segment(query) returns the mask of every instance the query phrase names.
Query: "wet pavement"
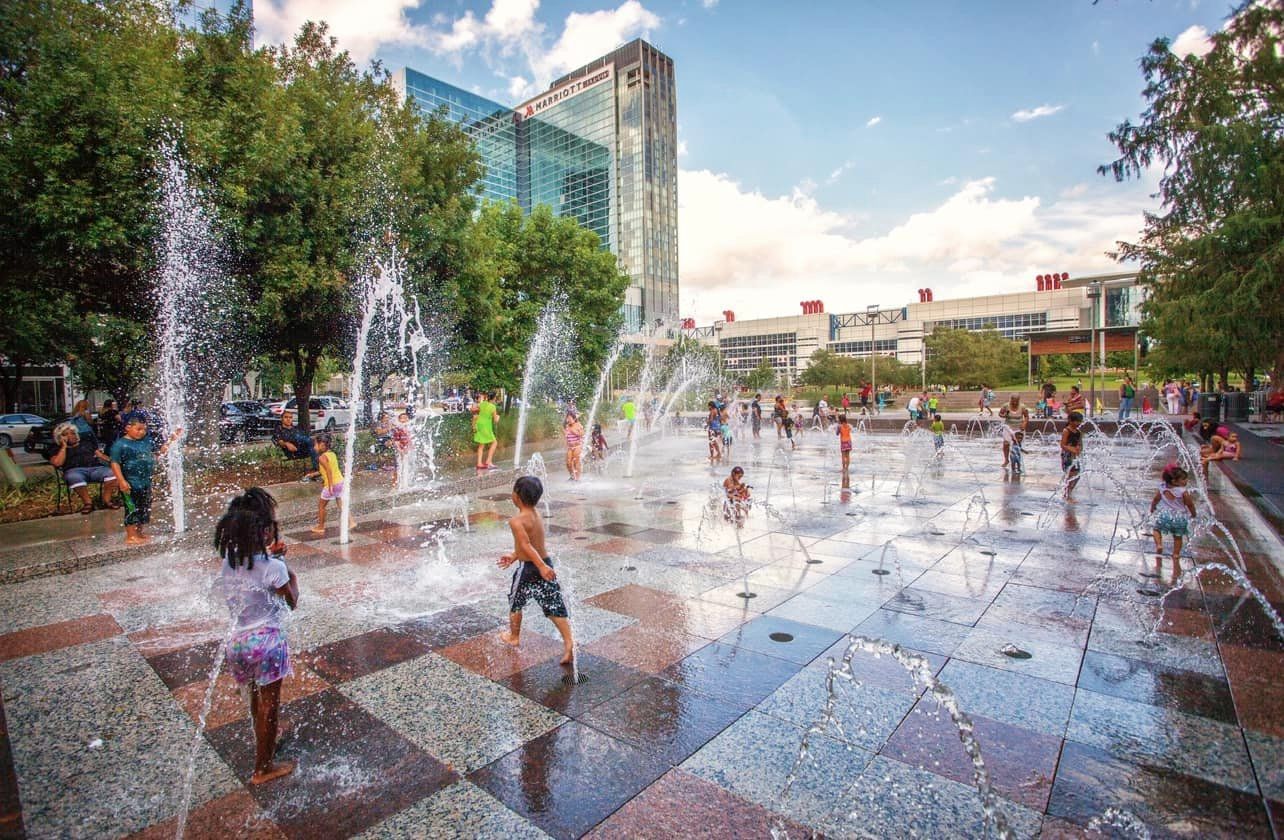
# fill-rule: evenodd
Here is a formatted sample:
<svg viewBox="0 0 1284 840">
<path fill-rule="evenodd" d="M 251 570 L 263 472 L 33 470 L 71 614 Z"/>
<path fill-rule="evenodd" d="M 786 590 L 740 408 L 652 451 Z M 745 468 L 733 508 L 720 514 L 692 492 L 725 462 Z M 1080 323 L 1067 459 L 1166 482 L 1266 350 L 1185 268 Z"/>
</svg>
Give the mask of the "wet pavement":
<svg viewBox="0 0 1284 840">
<path fill-rule="evenodd" d="M 295 774 L 262 786 L 248 786 L 253 747 L 246 704 L 227 674 L 210 675 L 227 618 L 208 590 L 217 564 L 202 547 L 168 548 L 112 565 L 0 586 L 0 836 L 174 836 L 185 780 L 191 779 L 190 837 L 713 837 L 982 836 L 985 825 L 971 765 L 948 714 L 893 659 L 855 653 L 851 681 L 839 681 L 831 720 L 824 720 L 830 660 L 843 658 L 849 634 L 887 640 L 921 657 L 971 718 L 1000 807 L 1017 837 L 1078 837 L 1110 807 L 1127 810 L 1158 836 L 1270 837 L 1284 827 L 1284 650 L 1260 607 L 1226 578 L 1208 575 L 1156 604 L 1172 580 L 1168 560 L 1156 565 L 1149 536 L 1128 533 L 1155 484 L 1146 444 L 1088 439 L 1129 493 L 1090 467 L 1073 506 L 1054 501 L 1059 474 L 1054 445 L 1031 439 L 1023 479 L 1003 475 L 996 440 L 951 438 L 942 457 L 896 434 L 858 435 L 851 493 L 837 488 L 834 439 L 811 434 L 790 454 L 772 437 L 736 443 L 728 466 L 708 468 L 703 438 L 694 431 L 642 446 L 634 479 L 624 479 L 622 457 L 575 485 L 550 466 L 548 534 L 579 641 L 579 683 L 560 665 L 556 631 L 535 609 L 528 610 L 518 650 L 498 642 L 510 577 L 493 563 L 510 545 L 505 488 L 480 489 L 472 495 L 468 530 L 450 526 L 450 504 L 428 499 L 364 515 L 348 546 L 289 526 L 287 563 L 299 574 L 303 599 L 288 628 L 296 674 L 284 681 L 280 757 L 299 762 Z M 1212 500 L 1240 548 L 1250 577 L 1276 605 L 1284 601 L 1279 542 L 1235 489 L 1214 472 Z M 713 489 L 733 463 L 744 466 L 758 505 L 739 534 L 725 522 Z M 1184 562 L 1227 561 L 1225 550 L 1201 538 Z M 809 755 L 786 793 L 804 735 L 814 725 Z M 194 724 L 209 701 L 206 731 Z"/>
</svg>

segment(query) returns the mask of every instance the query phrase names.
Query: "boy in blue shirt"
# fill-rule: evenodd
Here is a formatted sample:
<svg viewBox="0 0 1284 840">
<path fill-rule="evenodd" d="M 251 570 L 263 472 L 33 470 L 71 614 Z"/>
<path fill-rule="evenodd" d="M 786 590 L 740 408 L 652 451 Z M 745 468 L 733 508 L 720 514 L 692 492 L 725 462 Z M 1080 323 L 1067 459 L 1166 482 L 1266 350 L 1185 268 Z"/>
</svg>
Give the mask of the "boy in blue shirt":
<svg viewBox="0 0 1284 840">
<path fill-rule="evenodd" d="M 131 413 L 125 417 L 122 436 L 113 443 L 110 454 L 112 470 L 116 477 L 118 490 L 124 495 L 126 512 L 124 520 L 126 534 L 125 545 L 147 544 L 151 538 L 142 534 L 142 526 L 150 521 L 151 501 L 151 483 L 157 452 L 163 455 L 171 444 L 181 436 L 182 428 L 176 429 L 168 441 L 157 447 L 153 439 L 149 438 L 146 417 L 140 413 Z"/>
</svg>

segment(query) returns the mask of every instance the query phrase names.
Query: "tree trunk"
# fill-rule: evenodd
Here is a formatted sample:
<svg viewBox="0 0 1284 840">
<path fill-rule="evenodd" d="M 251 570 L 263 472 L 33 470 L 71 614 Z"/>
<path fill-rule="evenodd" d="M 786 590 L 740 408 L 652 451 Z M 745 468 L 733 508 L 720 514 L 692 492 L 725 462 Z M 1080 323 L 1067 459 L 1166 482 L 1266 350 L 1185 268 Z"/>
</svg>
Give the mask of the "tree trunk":
<svg viewBox="0 0 1284 840">
<path fill-rule="evenodd" d="M 1229 384 L 1228 380 L 1229 372 L 1228 368 L 1223 367 L 1218 371 L 1219 379 L 1219 389 L 1221 392 L 1225 392 L 1229 389 Z"/>
<path fill-rule="evenodd" d="M 313 382 L 318 362 L 317 354 L 309 351 L 302 353 L 296 351 L 291 354 L 295 371 L 294 384 L 296 407 L 296 422 L 304 432 L 311 433 L 310 399 L 313 388 Z"/>
<path fill-rule="evenodd" d="M 9 413 L 20 411 L 18 402 L 20 398 L 21 386 L 24 378 L 23 373 L 24 364 L 18 360 L 10 360 L 14 372 L 13 377 L 0 373 L 0 403 L 2 403 L 4 412 Z"/>
</svg>

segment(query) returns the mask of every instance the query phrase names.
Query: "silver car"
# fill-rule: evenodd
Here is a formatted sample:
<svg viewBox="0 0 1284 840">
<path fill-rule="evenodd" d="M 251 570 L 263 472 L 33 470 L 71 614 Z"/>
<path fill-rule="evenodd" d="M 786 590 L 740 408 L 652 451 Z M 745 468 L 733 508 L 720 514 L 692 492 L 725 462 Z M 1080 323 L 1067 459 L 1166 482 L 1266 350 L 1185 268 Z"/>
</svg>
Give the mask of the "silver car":
<svg viewBox="0 0 1284 840">
<path fill-rule="evenodd" d="M 45 425 L 48 421 L 42 417 L 31 414 L 20 413 L 0 416 L 0 448 L 8 448 L 15 444 L 22 444 L 26 439 L 31 429 Z"/>
</svg>

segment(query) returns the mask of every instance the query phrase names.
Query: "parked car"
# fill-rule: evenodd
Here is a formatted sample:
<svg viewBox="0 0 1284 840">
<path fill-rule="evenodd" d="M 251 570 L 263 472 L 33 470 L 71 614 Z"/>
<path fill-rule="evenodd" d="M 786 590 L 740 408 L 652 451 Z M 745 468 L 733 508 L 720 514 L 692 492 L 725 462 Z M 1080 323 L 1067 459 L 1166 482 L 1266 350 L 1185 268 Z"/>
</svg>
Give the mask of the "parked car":
<svg viewBox="0 0 1284 840">
<path fill-rule="evenodd" d="M 220 404 L 219 436 L 220 442 L 245 442 L 255 437 L 264 437 L 271 436 L 280 424 L 280 417 L 274 414 L 266 407 L 255 401 L 234 401 Z"/>
<path fill-rule="evenodd" d="M 351 415 L 351 410 L 347 402 L 337 397 L 325 396 L 310 397 L 309 407 L 311 420 L 311 429 L 333 431 L 339 428 L 347 428 Z M 292 398 L 284 404 L 280 413 L 294 415 L 297 422 L 297 398 Z"/>
<path fill-rule="evenodd" d="M 0 416 L 0 448 L 8 448 L 15 443 L 25 443 L 32 429 L 44 425 L 48 422 L 45 418 L 32 414 L 19 413 Z"/>
<path fill-rule="evenodd" d="M 55 421 L 46 421 L 43 425 L 32 428 L 25 439 L 23 447 L 26 452 L 38 454 L 47 461 L 57 451 L 58 447 L 54 442 L 53 431 L 57 424 Z"/>
<path fill-rule="evenodd" d="M 443 413 L 459 413 L 464 411 L 466 407 L 466 403 L 463 397 L 455 396 L 441 398 L 437 403 Z"/>
</svg>

